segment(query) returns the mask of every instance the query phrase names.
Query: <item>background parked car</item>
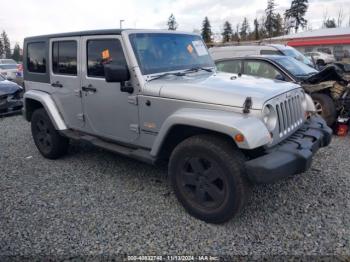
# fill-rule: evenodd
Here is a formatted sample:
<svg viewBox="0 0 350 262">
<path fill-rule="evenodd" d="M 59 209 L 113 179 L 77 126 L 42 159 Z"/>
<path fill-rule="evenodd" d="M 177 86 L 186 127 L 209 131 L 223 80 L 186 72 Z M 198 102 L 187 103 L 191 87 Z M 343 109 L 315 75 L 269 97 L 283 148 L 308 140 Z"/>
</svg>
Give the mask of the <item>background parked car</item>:
<svg viewBox="0 0 350 262">
<path fill-rule="evenodd" d="M 230 46 L 214 47 L 209 49 L 210 53 L 214 59 L 232 58 L 237 57 L 241 57 L 249 55 L 277 55 L 288 56 L 298 60 L 305 64 L 309 66 L 314 67 L 313 61 L 305 56 L 300 52 L 294 48 L 286 45 L 276 44 L 270 44 L 268 45 L 260 45 Z"/>
<path fill-rule="evenodd" d="M 24 81 L 23 80 L 23 68 L 22 64 L 17 64 L 17 62 L 12 59 L 0 59 L 0 74 L 1 74 L 7 78 L 7 80 L 16 82 L 18 84 L 22 86 L 23 86 Z"/>
<path fill-rule="evenodd" d="M 305 53 L 304 55 L 313 61 L 314 61 L 317 66 L 324 66 L 324 65 L 336 62 L 336 61 L 335 57 L 331 54 L 326 53 L 322 52 L 307 52 L 309 53 Z"/>
<path fill-rule="evenodd" d="M 22 109 L 23 105 L 22 99 L 23 95 L 23 88 L 17 84 L 8 80 L 0 74 L 0 117 L 1 117 L 13 114 L 20 113 Z"/>
<path fill-rule="evenodd" d="M 321 71 L 318 71 L 290 57 L 270 55 L 271 56 L 257 56 L 221 59 L 216 60 L 217 69 L 220 71 L 239 74 L 244 74 L 273 79 L 297 83 L 301 84 L 307 93 L 311 94 L 318 112 L 326 121 L 329 126 L 333 125 L 339 113 L 348 115 L 350 109 L 347 102 L 350 97 L 349 93 L 348 82 L 339 75 L 334 67 L 330 66 Z"/>
</svg>

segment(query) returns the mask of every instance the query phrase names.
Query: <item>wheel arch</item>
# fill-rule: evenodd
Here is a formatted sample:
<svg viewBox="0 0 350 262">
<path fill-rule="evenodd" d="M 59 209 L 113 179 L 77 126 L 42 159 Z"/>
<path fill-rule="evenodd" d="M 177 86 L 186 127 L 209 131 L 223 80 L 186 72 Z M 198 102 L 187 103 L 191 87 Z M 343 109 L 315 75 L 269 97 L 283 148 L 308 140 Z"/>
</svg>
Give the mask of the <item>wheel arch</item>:
<svg viewBox="0 0 350 262">
<path fill-rule="evenodd" d="M 54 101 L 50 95 L 42 91 L 34 90 L 30 90 L 24 94 L 24 107 L 23 116 L 27 121 L 31 121 L 31 118 L 34 111 L 39 108 L 44 108 L 48 114 L 56 130 L 66 130 L 67 127 Z"/>
<path fill-rule="evenodd" d="M 269 143 L 271 140 L 270 134 L 261 120 L 254 116 L 248 117 L 248 116 L 232 112 L 215 110 L 197 109 L 181 109 L 169 117 L 163 124 L 152 147 L 151 155 L 160 158 L 168 157 L 176 146 L 178 144 L 190 136 L 201 134 L 211 134 L 222 137 L 235 144 L 238 148 L 245 149 L 254 149 Z M 243 134 L 245 139 L 244 142 L 237 143 L 233 140 L 236 134 Z"/>
</svg>

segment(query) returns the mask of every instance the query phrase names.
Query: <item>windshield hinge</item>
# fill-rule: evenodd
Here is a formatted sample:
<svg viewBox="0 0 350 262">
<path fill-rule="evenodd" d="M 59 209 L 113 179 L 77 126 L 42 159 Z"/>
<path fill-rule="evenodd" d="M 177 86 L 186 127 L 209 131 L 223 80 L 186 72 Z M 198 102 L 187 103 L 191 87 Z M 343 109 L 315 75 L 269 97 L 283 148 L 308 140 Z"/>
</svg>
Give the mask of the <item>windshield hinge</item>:
<svg viewBox="0 0 350 262">
<path fill-rule="evenodd" d="M 246 114 L 250 113 L 250 109 L 252 108 L 252 98 L 250 97 L 246 97 L 246 99 L 243 105 L 243 113 Z"/>
</svg>

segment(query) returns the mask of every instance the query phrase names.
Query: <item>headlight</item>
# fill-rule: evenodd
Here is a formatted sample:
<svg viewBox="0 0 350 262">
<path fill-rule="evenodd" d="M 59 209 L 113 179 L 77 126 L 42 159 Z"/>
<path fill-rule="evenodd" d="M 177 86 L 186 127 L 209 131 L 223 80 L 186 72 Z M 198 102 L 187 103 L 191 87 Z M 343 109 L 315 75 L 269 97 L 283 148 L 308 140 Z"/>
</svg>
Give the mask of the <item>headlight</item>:
<svg viewBox="0 0 350 262">
<path fill-rule="evenodd" d="M 274 130 L 276 126 L 277 122 L 277 114 L 275 108 L 270 105 L 266 105 L 263 110 L 263 120 L 267 128 L 270 132 Z"/>
</svg>

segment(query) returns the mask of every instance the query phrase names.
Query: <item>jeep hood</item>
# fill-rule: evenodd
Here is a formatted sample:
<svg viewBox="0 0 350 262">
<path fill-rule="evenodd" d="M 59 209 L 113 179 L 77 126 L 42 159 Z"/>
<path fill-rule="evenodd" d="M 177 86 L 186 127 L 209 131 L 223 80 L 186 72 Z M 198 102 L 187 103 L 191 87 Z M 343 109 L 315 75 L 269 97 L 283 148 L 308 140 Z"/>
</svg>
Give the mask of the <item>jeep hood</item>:
<svg viewBox="0 0 350 262">
<path fill-rule="evenodd" d="M 159 79 L 147 82 L 143 91 L 144 94 L 166 98 L 183 100 L 206 103 L 237 107 L 242 107 L 247 97 L 252 97 L 252 109 L 261 109 L 266 101 L 281 94 L 300 87 L 300 86 L 292 83 L 249 76 L 244 75 L 240 77 L 234 74 L 222 73 L 210 73 L 204 72 L 202 73 L 196 73 L 184 76 L 166 76 Z"/>
</svg>

